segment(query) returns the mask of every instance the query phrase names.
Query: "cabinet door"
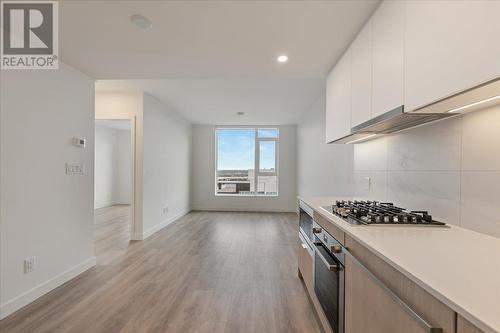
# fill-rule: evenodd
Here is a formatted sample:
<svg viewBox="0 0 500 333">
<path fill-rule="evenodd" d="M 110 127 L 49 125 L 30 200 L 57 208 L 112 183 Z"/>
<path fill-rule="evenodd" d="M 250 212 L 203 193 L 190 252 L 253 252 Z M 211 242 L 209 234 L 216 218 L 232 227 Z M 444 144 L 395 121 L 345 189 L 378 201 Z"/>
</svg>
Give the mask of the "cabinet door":
<svg viewBox="0 0 500 333">
<path fill-rule="evenodd" d="M 299 246 L 298 255 L 299 269 L 307 289 L 310 293 L 314 293 L 313 286 L 313 260 L 308 250 L 308 245 L 302 242 Z"/>
<path fill-rule="evenodd" d="M 352 44 L 351 49 L 351 53 L 352 59 L 351 63 L 352 83 L 351 87 L 352 91 L 351 96 L 351 110 L 352 114 L 351 119 L 351 126 L 353 127 L 371 119 L 371 102 L 372 80 L 372 25 L 370 20 L 360 32 Z"/>
<path fill-rule="evenodd" d="M 410 307 L 420 316 L 437 328 L 442 328 L 442 333 L 456 333 L 456 313 L 444 304 L 435 298 L 426 291 L 406 277 L 399 271 L 387 263 L 372 252 L 347 235 L 345 235 L 345 247 L 349 249 L 349 253 L 355 257 L 365 267 L 406 304 Z M 351 274 L 348 266 L 346 273 Z M 348 265 L 351 265 L 351 258 Z"/>
<path fill-rule="evenodd" d="M 476 327 L 460 315 L 457 315 L 457 333 L 484 333 L 483 331 Z"/>
<path fill-rule="evenodd" d="M 349 135 L 351 130 L 351 61 L 350 50 L 347 50 L 343 57 L 339 61 L 327 77 L 326 88 L 326 126 L 325 131 L 327 143 L 345 136 Z"/>
<path fill-rule="evenodd" d="M 409 333 L 428 333 L 430 330 L 419 323 L 417 319 L 404 309 L 401 303 L 395 300 L 389 291 L 370 273 L 356 260 L 349 256 L 346 256 L 345 279 L 345 333 L 398 333 L 402 332 Z"/>
<path fill-rule="evenodd" d="M 483 1 L 479 0 L 469 1 L 420 1 L 407 1 L 406 8 L 405 65 L 405 105 L 409 111 L 428 104 L 500 76 L 500 1 Z"/>
<path fill-rule="evenodd" d="M 404 104 L 403 96 L 404 72 L 404 25 L 405 5 L 404 1 L 384 1 L 374 14 L 372 19 L 373 49 L 373 62 L 372 117 L 382 114 Z"/>
</svg>

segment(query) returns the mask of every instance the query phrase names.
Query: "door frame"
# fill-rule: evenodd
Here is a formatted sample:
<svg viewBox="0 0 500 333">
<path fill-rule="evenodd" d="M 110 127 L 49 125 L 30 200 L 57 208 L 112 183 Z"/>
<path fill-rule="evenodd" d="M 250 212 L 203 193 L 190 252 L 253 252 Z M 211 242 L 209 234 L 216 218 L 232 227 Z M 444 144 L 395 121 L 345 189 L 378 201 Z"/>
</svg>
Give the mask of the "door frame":
<svg viewBox="0 0 500 333">
<path fill-rule="evenodd" d="M 137 231 L 142 230 L 141 226 L 136 225 L 139 223 L 135 217 L 137 206 L 136 186 L 135 182 L 136 166 L 136 116 L 134 115 L 129 116 L 119 115 L 110 115 L 100 116 L 96 114 L 95 116 L 94 125 L 95 127 L 95 121 L 100 120 L 123 120 L 130 121 L 130 144 L 131 148 L 130 169 L 130 213 L 129 211 L 130 219 L 130 240 L 137 240 Z M 94 134 L 94 146 L 95 144 L 95 132 Z M 94 173 L 94 183 L 95 181 L 95 171 Z"/>
</svg>

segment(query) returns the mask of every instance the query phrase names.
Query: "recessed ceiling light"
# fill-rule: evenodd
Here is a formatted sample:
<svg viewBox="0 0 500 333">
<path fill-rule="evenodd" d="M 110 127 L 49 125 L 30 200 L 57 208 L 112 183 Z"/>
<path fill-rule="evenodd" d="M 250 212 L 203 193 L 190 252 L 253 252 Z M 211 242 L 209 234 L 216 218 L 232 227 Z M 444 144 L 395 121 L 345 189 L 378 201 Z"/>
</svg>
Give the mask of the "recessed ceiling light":
<svg viewBox="0 0 500 333">
<path fill-rule="evenodd" d="M 277 59 L 278 62 L 280 63 L 284 63 L 288 61 L 288 56 L 284 55 L 280 55 Z"/>
<path fill-rule="evenodd" d="M 241 116 L 245 114 L 246 113 L 239 111 L 241 112 L 236 112 L 236 116 L 237 115 Z"/>
<path fill-rule="evenodd" d="M 150 30 L 152 27 L 152 23 L 146 16 L 139 14 L 133 14 L 135 15 L 131 15 L 130 19 L 132 23 L 136 24 L 135 25 L 143 30 Z"/>
</svg>

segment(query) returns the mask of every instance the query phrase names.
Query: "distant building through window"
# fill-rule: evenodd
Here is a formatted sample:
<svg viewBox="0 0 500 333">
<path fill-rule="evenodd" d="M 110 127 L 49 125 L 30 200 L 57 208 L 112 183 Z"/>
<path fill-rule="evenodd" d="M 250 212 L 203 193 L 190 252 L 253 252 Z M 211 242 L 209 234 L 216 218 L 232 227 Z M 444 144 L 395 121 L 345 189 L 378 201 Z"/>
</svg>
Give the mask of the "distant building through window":
<svg viewBox="0 0 500 333">
<path fill-rule="evenodd" d="M 278 155 L 279 129 L 275 128 L 259 127 L 255 128 L 227 127 L 221 127 L 216 129 L 216 166 L 215 195 L 223 195 L 278 196 Z"/>
</svg>

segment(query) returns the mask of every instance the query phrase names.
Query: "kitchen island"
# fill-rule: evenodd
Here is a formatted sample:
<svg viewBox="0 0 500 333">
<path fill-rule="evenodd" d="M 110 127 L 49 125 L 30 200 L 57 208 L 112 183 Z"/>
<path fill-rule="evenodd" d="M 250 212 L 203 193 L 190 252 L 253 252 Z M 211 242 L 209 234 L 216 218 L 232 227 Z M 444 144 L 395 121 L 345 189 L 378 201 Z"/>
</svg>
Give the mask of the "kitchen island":
<svg viewBox="0 0 500 333">
<path fill-rule="evenodd" d="M 400 280 L 408 279 L 410 284 L 419 287 L 404 287 L 421 289 L 435 299 L 438 307 L 442 307 L 440 303 L 449 309 L 452 318 L 446 319 L 450 324 L 448 329 L 443 328 L 443 332 L 454 331 L 459 332 L 500 332 L 500 239 L 452 225 L 445 227 L 403 226 L 366 226 L 352 225 L 340 217 L 329 212 L 321 207 L 334 204 L 338 200 L 346 198 L 324 197 L 303 197 L 298 198 L 314 210 L 314 220 L 327 230 L 338 230 L 345 235 L 345 246 L 354 256 L 363 261 L 367 255 L 373 257 L 370 262 L 379 261 L 401 274 Z M 350 316 L 348 303 L 351 301 L 346 300 L 346 319 Z M 397 280 L 390 289 L 397 289 L 401 282 Z M 348 291 L 349 276 L 346 272 L 346 291 Z M 418 300 L 422 302 L 429 295 L 425 295 Z M 399 295 L 399 290 L 390 290 Z M 384 276 L 378 277 L 385 282 Z M 401 295 L 402 299 L 408 295 Z M 350 333 L 347 328 L 345 333 Z"/>
</svg>

